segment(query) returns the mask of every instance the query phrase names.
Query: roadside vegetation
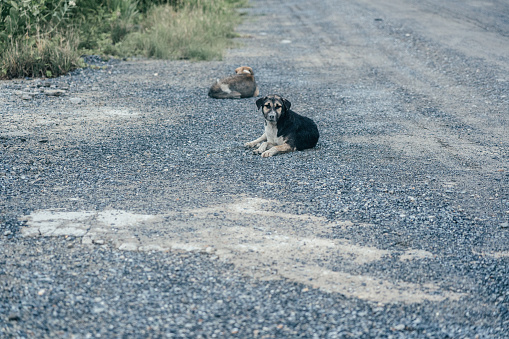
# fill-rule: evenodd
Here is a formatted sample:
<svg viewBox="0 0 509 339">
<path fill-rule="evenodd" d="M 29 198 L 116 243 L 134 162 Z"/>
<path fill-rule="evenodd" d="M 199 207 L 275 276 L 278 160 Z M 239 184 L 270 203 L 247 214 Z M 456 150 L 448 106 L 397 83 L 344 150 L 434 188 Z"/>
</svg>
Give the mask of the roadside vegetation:
<svg viewBox="0 0 509 339">
<path fill-rule="evenodd" d="M 105 57 L 123 57 L 140 56 L 153 58 L 202 60 L 221 59 L 224 49 L 231 45 L 235 27 L 243 19 L 236 9 L 247 6 L 248 0 L 0 0 L 0 79 L 27 77 L 56 77 L 84 65 L 81 56 L 95 54 Z"/>
</svg>

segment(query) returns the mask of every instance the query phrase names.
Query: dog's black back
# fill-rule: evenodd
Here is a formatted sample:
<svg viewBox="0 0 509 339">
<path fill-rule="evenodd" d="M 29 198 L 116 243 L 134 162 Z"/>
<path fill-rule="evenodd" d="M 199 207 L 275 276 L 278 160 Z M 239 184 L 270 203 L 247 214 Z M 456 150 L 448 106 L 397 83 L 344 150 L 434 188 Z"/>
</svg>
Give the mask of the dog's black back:
<svg viewBox="0 0 509 339">
<path fill-rule="evenodd" d="M 279 118 L 277 124 L 278 132 L 278 136 L 282 136 L 287 138 L 287 143 L 294 147 L 300 151 L 309 148 L 313 148 L 317 144 L 319 137 L 319 132 L 317 126 L 314 121 L 307 117 L 301 115 L 289 109 Z"/>
</svg>

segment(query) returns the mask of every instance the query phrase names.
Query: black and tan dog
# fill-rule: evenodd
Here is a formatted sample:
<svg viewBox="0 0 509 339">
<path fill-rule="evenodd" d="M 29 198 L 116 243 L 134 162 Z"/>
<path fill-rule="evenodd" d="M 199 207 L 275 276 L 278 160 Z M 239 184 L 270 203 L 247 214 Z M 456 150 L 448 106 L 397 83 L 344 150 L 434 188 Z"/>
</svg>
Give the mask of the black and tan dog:
<svg viewBox="0 0 509 339">
<path fill-rule="evenodd" d="M 251 67 L 246 66 L 242 66 L 235 69 L 236 74 L 217 81 L 211 87 L 208 93 L 209 96 L 213 98 L 224 99 L 234 99 L 252 97 L 258 97 L 259 91 L 254 78 L 254 73 Z"/>
<path fill-rule="evenodd" d="M 319 134 L 317 126 L 314 121 L 309 118 L 300 115 L 289 109 L 292 103 L 278 95 L 270 95 L 255 101 L 259 110 L 261 107 L 265 120 L 265 133 L 259 138 L 251 142 L 246 143 L 245 146 L 250 148 L 260 146 L 253 152 L 260 153 L 262 157 L 269 157 L 280 153 L 306 149 L 314 147 L 317 143 L 319 138 Z"/>
</svg>

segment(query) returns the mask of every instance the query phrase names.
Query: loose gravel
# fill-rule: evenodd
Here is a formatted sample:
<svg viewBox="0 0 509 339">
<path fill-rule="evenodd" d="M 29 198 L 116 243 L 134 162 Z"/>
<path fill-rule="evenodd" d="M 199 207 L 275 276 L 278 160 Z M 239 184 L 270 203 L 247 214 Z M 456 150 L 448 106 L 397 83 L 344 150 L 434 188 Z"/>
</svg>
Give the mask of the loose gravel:
<svg viewBox="0 0 509 339">
<path fill-rule="evenodd" d="M 303 0 L 283 2 L 258 0 L 247 11 L 250 15 L 240 29 L 242 46 L 228 52 L 224 61 L 192 63 L 187 61 L 111 60 L 88 56 L 89 67 L 55 79 L 26 79 L 0 82 L 0 335 L 9 338 L 188 337 L 333 338 L 363 337 L 394 338 L 506 338 L 509 334 L 509 155 L 508 120 L 509 60 L 494 50 L 473 47 L 471 52 L 440 34 L 440 27 L 430 28 L 424 20 L 431 9 L 442 8 L 434 19 L 441 25 L 460 25 L 449 33 L 462 39 L 468 27 L 471 39 L 487 36 L 483 43 L 507 42 L 506 25 L 486 32 L 479 28 L 487 17 L 499 20 L 507 5 L 494 2 L 495 12 L 483 11 L 472 25 L 470 6 L 462 6 L 455 14 L 432 2 L 423 2 L 413 15 L 400 6 L 368 1 L 336 3 L 328 0 L 311 7 Z M 259 280 L 217 255 L 203 251 L 120 251 L 106 242 L 83 244 L 80 237 L 22 237 L 26 216 L 37 210 L 86 211 L 120 210 L 152 215 L 193 210 L 230 203 L 246 197 L 278 201 L 266 211 L 318 217 L 344 226 L 334 227 L 326 237 L 391 252 L 379 260 L 356 265 L 342 256 L 316 259 L 315 266 L 352 275 L 364 275 L 392 283 L 435 284 L 443 291 L 461 294 L 461 299 L 410 303 L 383 303 L 343 295 L 274 274 L 274 279 Z M 262 94 L 278 93 L 290 99 L 293 110 L 316 120 L 322 136 L 315 149 L 262 159 L 241 146 L 261 134 L 264 124 L 252 98 L 239 100 L 214 100 L 205 95 L 215 78 L 232 73 L 235 68 L 244 64 L 252 67 Z M 413 261 L 401 259 L 411 249 L 433 254 Z M 242 227 L 263 227 L 263 217 L 259 223 Z M 278 263 L 266 263 L 273 270 Z"/>
</svg>

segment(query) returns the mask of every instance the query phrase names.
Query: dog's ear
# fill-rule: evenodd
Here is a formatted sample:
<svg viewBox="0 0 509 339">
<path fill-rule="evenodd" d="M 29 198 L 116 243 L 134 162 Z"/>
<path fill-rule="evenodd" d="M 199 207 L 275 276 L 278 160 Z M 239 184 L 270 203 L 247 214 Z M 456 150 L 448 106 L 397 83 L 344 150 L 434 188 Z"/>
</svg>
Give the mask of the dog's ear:
<svg viewBox="0 0 509 339">
<path fill-rule="evenodd" d="M 267 98 L 268 97 L 262 97 L 264 98 L 259 98 L 256 102 L 257 107 L 259 110 L 264 103 Z"/>
<path fill-rule="evenodd" d="M 285 109 L 287 111 L 289 111 L 291 106 L 291 102 L 290 102 L 286 99 L 285 98 L 281 98 L 282 101 Z"/>
</svg>

